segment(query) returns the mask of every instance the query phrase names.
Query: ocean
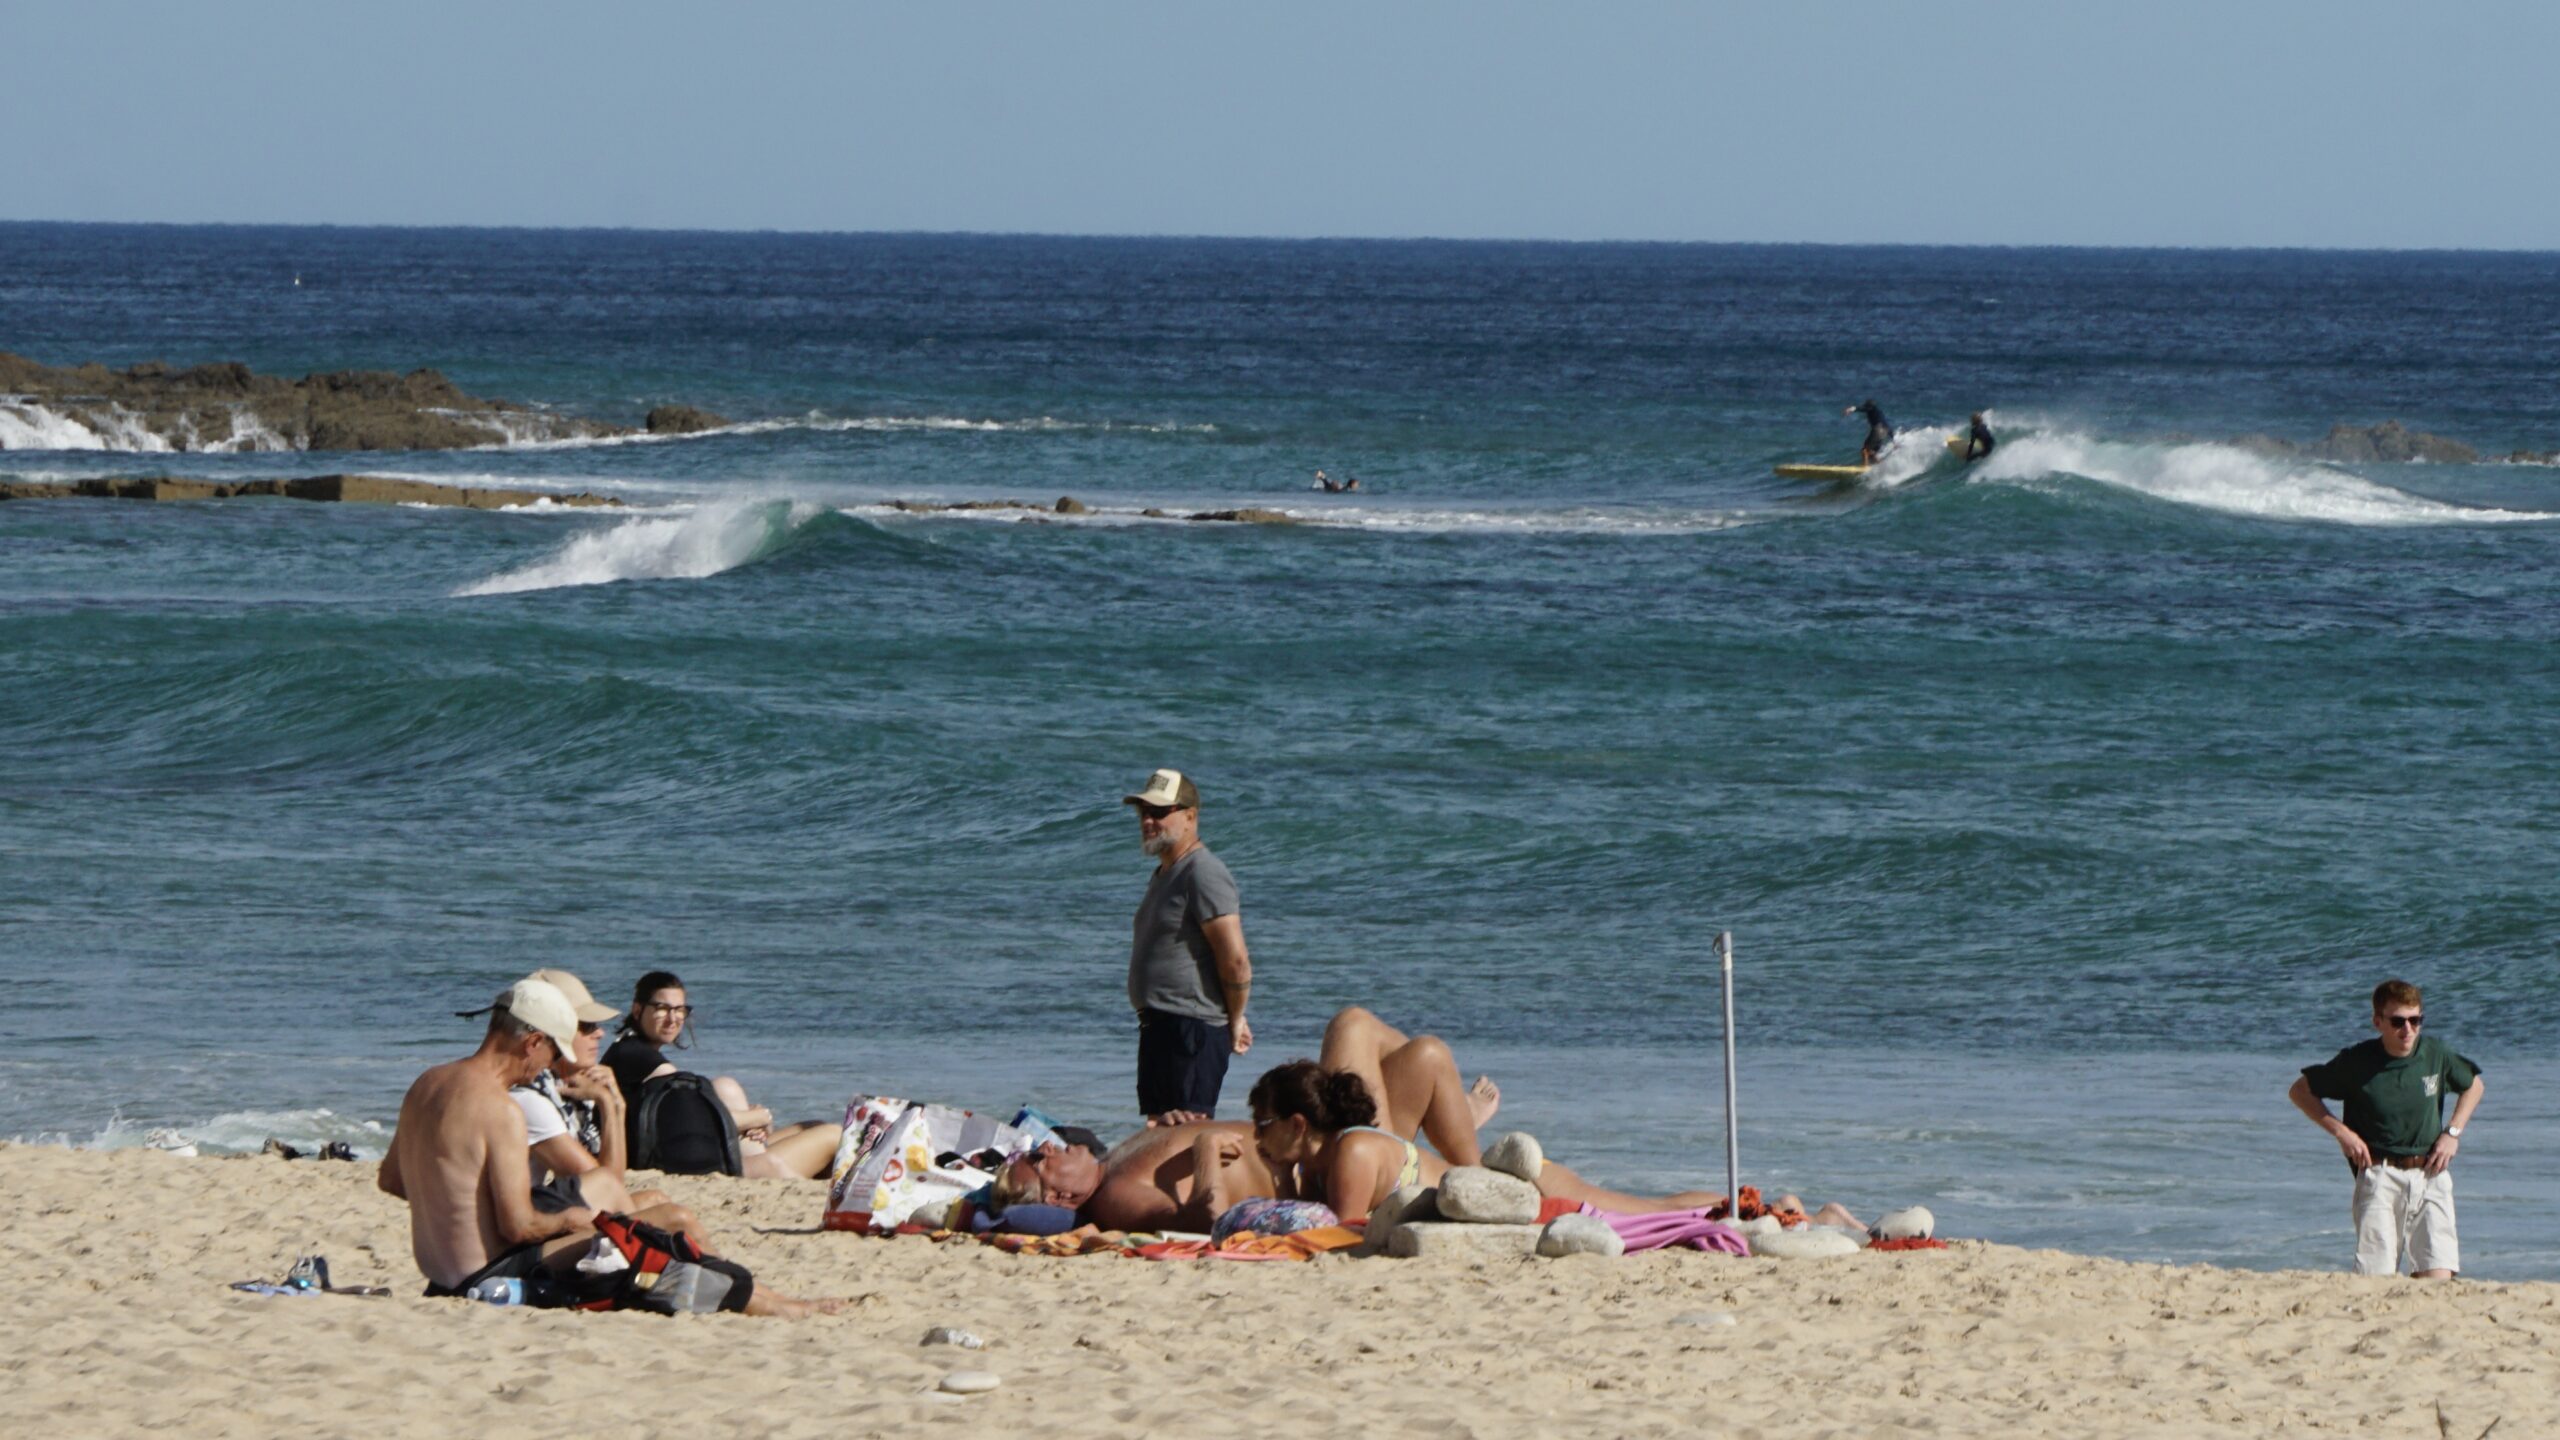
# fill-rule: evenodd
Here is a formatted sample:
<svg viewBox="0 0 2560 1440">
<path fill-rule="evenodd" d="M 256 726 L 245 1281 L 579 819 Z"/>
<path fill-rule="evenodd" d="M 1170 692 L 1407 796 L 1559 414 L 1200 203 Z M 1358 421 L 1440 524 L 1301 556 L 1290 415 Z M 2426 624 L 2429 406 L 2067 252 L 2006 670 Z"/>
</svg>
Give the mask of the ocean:
<svg viewBox="0 0 2560 1440">
<path fill-rule="evenodd" d="M 1446 1038 L 1552 1155 L 1612 1184 L 1722 1188 L 1724 1092 L 1713 936 L 1735 934 L 1743 1180 L 1871 1211 L 1926 1202 L 1946 1234 L 2174 1262 L 2342 1269 L 2352 1256 L 2344 1165 L 2284 1096 L 2297 1069 L 2365 1036 L 2369 988 L 2395 974 L 2425 986 L 2430 1027 L 2493 1083 L 2456 1171 L 2470 1274 L 2560 1279 L 2555 852 L 2560 826 L 2560 469 L 2534 463 L 2339 464 L 2226 444 L 2396 419 L 2494 454 L 2560 449 L 2560 255 L 1958 249 L 0 225 L 0 346 L 49 364 L 244 361 L 263 373 L 437 367 L 470 391 L 626 424 L 672 400 L 739 422 L 692 437 L 382 454 L 154 453 L 0 397 L 0 480 L 364 473 L 615 494 L 625 512 L 82 500 L 0 503 L 0 1134 L 108 1146 L 170 1131 L 212 1151 L 344 1137 L 376 1153 L 408 1080 L 475 1041 L 466 1011 L 531 967 L 567 966 L 612 1001 L 652 967 L 682 973 L 700 1009 L 693 1067 L 733 1074 L 789 1116 L 833 1116 L 858 1092 L 1043 1109 L 1117 1134 L 1135 1124 L 1124 956 L 1148 864 L 1120 796 L 1161 765 L 1198 777 L 1204 836 L 1241 879 L 1260 1044 L 1230 1072 L 1225 1113 L 1347 1003 Z M 1905 447 L 1852 486 L 1778 480 L 1774 463 L 1854 459 L 1869 396 L 1907 429 Z M 1065 497 L 1093 513 L 903 512 L 886 502 Z M 1969 469 L 1938 444 L 1979 409 L 2004 443 Z M 1151 518 L 1250 505 L 1298 516 L 1285 527 Z"/>
</svg>

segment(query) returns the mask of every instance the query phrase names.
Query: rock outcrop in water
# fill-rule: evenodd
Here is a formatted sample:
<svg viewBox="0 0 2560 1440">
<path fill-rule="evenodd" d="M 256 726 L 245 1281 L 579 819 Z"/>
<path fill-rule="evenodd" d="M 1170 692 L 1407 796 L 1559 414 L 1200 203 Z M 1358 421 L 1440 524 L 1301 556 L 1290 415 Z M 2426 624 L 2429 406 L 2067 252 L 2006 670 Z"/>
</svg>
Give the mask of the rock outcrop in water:
<svg viewBox="0 0 2560 1440">
<path fill-rule="evenodd" d="M 696 407 L 679 404 L 663 404 L 650 409 L 645 416 L 643 428 L 650 435 L 684 435 L 728 427 L 733 422 L 722 416 Z"/>
<path fill-rule="evenodd" d="M 275 497 L 327 502 L 375 504 L 409 504 L 484 509 L 543 504 L 576 507 L 615 507 L 621 501 L 584 492 L 566 494 L 525 490 L 454 487 L 419 481 L 362 475 L 335 474 L 311 477 L 226 482 L 176 477 L 99 478 L 57 483 L 0 482 L 0 501 L 43 499 L 96 498 L 172 501 Z"/>
<path fill-rule="evenodd" d="M 2238 436 L 2229 443 L 2258 454 L 2282 458 L 2303 458 L 2344 463 L 2474 463 L 2482 458 L 2476 449 L 2456 440 L 2407 428 L 2400 421 L 2393 420 L 2367 427 L 2336 425 L 2319 441 L 2304 443 L 2261 434 Z"/>
<path fill-rule="evenodd" d="M 139 451 L 438 450 L 517 442 L 588 438 L 631 433 L 626 428 L 466 394 L 436 370 L 326 372 L 293 380 L 257 374 L 236 361 L 173 370 L 154 361 L 115 371 L 98 364 L 59 369 L 0 351 L 0 448 L 106 449 Z"/>
</svg>

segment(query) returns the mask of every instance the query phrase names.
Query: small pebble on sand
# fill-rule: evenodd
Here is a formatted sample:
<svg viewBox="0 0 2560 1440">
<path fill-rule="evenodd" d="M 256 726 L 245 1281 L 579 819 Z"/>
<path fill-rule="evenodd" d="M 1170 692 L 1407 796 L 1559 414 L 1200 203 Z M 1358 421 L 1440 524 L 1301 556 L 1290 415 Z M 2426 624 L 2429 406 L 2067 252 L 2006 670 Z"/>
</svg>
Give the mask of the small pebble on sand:
<svg viewBox="0 0 2560 1440">
<path fill-rule="evenodd" d="M 954 1394 L 973 1394 L 991 1391 L 1001 1383 L 1000 1377 L 993 1372 L 974 1370 L 959 1370 L 947 1374 L 940 1383 L 939 1390 Z"/>
</svg>

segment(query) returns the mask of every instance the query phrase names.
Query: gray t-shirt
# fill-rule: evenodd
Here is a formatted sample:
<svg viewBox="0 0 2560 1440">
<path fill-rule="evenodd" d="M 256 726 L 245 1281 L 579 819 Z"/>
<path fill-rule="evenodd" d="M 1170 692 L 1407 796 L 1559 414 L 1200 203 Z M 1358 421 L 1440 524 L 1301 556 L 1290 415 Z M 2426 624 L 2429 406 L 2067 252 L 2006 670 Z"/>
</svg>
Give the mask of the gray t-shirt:
<svg viewBox="0 0 2560 1440">
<path fill-rule="evenodd" d="M 1135 918 L 1129 975 L 1129 995 L 1133 1007 L 1220 1022 L 1226 1019 L 1223 989 L 1203 927 L 1205 922 L 1239 912 L 1239 890 L 1231 871 L 1203 845 L 1198 845 L 1153 876 Z"/>
</svg>

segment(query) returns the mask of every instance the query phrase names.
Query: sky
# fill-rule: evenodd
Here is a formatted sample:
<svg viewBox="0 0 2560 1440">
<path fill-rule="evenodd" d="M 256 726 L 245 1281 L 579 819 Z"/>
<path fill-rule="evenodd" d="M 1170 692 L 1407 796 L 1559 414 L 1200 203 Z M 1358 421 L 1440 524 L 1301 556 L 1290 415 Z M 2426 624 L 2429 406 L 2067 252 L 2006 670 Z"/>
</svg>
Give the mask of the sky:
<svg viewBox="0 0 2560 1440">
<path fill-rule="evenodd" d="M 1780 242 L 2560 249 L 2554 89 L 2560 5 L 2261 0 L 1999 3 L 1719 3 L 1301 0 L 1286 5 L 942 0 L 903 3 L 313 3 L 7 0 L 0 8 L 0 219 L 47 220 Z"/>
</svg>

